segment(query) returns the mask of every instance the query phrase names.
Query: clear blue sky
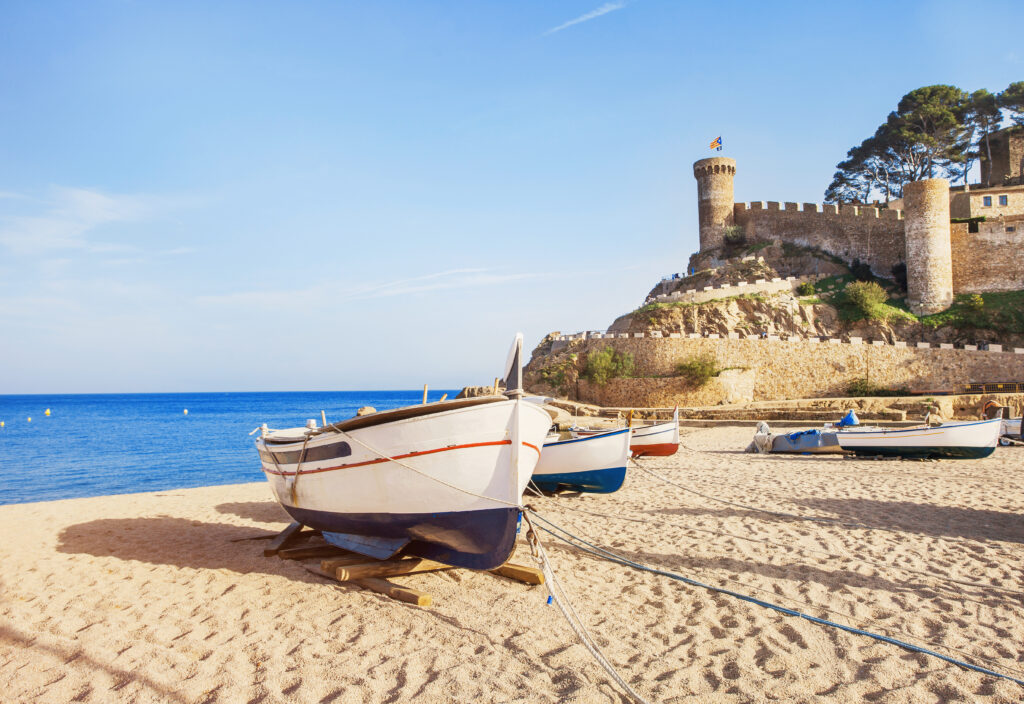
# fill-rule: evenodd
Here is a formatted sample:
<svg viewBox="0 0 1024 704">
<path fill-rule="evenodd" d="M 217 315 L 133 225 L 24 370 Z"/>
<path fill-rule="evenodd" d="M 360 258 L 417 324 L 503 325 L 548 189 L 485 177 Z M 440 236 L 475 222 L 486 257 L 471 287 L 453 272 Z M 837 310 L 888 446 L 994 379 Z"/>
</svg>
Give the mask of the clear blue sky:
<svg viewBox="0 0 1024 704">
<path fill-rule="evenodd" d="M 838 160 L 878 125 L 906 91 L 933 82 L 996 90 L 1024 77 L 1024 5 L 1018 2 L 861 3 L 501 2 L 0 2 L 0 393 L 411 388 L 486 383 L 499 373 L 514 331 L 524 331 L 529 348 L 551 330 L 601 329 L 638 304 L 661 275 L 681 270 L 697 243 L 693 163 L 719 133 L 738 164 L 736 199 L 819 201 Z"/>
</svg>

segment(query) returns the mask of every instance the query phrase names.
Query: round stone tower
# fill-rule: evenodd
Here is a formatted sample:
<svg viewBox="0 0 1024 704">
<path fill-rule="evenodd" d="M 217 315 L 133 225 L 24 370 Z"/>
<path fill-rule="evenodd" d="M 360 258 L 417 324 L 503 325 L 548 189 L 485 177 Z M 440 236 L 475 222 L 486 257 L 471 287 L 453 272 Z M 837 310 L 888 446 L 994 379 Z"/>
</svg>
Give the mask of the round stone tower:
<svg viewBox="0 0 1024 704">
<path fill-rule="evenodd" d="M 724 242 L 725 228 L 734 225 L 734 190 L 733 183 L 736 170 L 736 160 L 725 157 L 714 157 L 700 160 L 694 163 L 694 175 L 698 183 L 699 235 L 701 251 L 722 246 Z"/>
<path fill-rule="evenodd" d="M 904 201 L 905 239 L 908 292 L 908 303 L 914 314 L 923 315 L 936 313 L 947 309 L 953 301 L 951 245 L 950 236 L 949 182 L 944 179 L 926 179 L 906 184 L 903 191 Z"/>
</svg>

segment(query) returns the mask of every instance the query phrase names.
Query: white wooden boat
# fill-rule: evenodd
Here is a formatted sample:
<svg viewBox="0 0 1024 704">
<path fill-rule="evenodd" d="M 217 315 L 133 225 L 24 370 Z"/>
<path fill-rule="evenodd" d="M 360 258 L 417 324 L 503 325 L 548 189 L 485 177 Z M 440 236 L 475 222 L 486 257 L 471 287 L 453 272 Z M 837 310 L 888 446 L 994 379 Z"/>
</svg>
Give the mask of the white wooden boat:
<svg viewBox="0 0 1024 704">
<path fill-rule="evenodd" d="M 1003 419 L 1002 431 L 1002 435 L 1009 438 L 1017 439 L 1021 439 L 1022 422 L 1022 418 L 1018 418 L 1016 419 Z"/>
<path fill-rule="evenodd" d="M 642 426 L 631 426 L 631 440 L 630 447 L 633 457 L 648 456 L 669 456 L 674 454 L 678 449 L 680 441 L 678 419 L 678 407 L 675 407 L 671 421 Z M 599 429 L 575 427 L 571 429 L 573 437 L 585 437 L 605 432 L 609 429 Z"/>
<path fill-rule="evenodd" d="M 877 455 L 927 458 L 977 459 L 993 454 L 1004 422 L 999 418 L 977 422 L 946 423 L 935 427 L 924 426 L 909 428 L 870 428 L 839 431 L 836 437 L 841 447 L 860 455 Z"/>
<path fill-rule="evenodd" d="M 677 406 L 674 410 L 672 420 L 668 422 L 632 428 L 631 450 L 634 457 L 647 456 L 669 456 L 674 454 L 678 449 L 680 442 Z"/>
<path fill-rule="evenodd" d="M 329 542 L 375 557 L 386 557 L 401 550 L 458 567 L 489 570 L 503 563 L 512 553 L 519 519 L 522 494 L 538 460 L 551 418 L 541 407 L 521 400 L 521 336 L 517 336 L 506 378 L 511 397 L 492 396 L 453 400 L 380 412 L 321 427 L 266 432 L 256 443 L 264 472 L 278 501 L 297 522 L 323 531 Z"/>
<path fill-rule="evenodd" d="M 628 427 L 595 434 L 561 440 L 556 437 L 548 440 L 542 448 L 541 455 L 533 474 L 533 483 L 543 490 L 552 491 L 562 488 L 594 493 L 610 493 L 619 489 L 624 482 L 630 449 L 631 434 Z"/>
</svg>

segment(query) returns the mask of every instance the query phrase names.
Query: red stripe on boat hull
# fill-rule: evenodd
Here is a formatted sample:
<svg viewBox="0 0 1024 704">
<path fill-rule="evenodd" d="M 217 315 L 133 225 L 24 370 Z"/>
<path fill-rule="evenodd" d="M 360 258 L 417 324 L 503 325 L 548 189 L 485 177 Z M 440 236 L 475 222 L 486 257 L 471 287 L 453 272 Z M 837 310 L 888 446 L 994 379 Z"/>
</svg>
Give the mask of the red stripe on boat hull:
<svg viewBox="0 0 1024 704">
<path fill-rule="evenodd" d="M 633 457 L 648 456 L 658 456 L 656 457 L 670 456 L 676 453 L 679 447 L 678 443 L 659 443 L 661 444 L 641 445 L 634 445 L 630 447 Z"/>
</svg>

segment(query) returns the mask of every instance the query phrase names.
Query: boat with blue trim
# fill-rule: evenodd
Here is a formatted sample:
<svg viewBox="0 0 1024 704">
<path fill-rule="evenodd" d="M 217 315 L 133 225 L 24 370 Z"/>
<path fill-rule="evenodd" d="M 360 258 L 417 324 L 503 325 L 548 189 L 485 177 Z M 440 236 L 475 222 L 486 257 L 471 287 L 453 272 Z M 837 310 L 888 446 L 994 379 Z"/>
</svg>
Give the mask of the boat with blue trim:
<svg viewBox="0 0 1024 704">
<path fill-rule="evenodd" d="M 326 541 L 381 560 L 400 551 L 459 567 L 484 570 L 498 567 L 510 557 L 516 538 L 523 492 L 537 463 L 552 418 L 538 405 L 521 400 L 521 336 L 517 336 L 506 375 L 507 395 L 457 399 L 378 412 L 319 427 L 312 421 L 304 428 L 263 432 L 256 444 L 264 472 L 279 503 L 297 522 L 322 531 Z"/>
<path fill-rule="evenodd" d="M 953 422 L 935 426 L 921 426 L 910 428 L 870 428 L 840 431 L 835 435 L 841 447 L 862 456 L 893 456 L 914 458 L 980 459 L 993 454 L 1002 430 L 1002 420 L 998 418 L 977 422 Z"/>
<path fill-rule="evenodd" d="M 540 458 L 534 470 L 532 481 L 539 488 L 546 491 L 555 491 L 561 488 L 590 493 L 610 493 L 619 489 L 624 482 L 630 449 L 631 434 L 629 427 L 576 438 L 563 439 L 553 438 L 543 444 Z"/>
</svg>

